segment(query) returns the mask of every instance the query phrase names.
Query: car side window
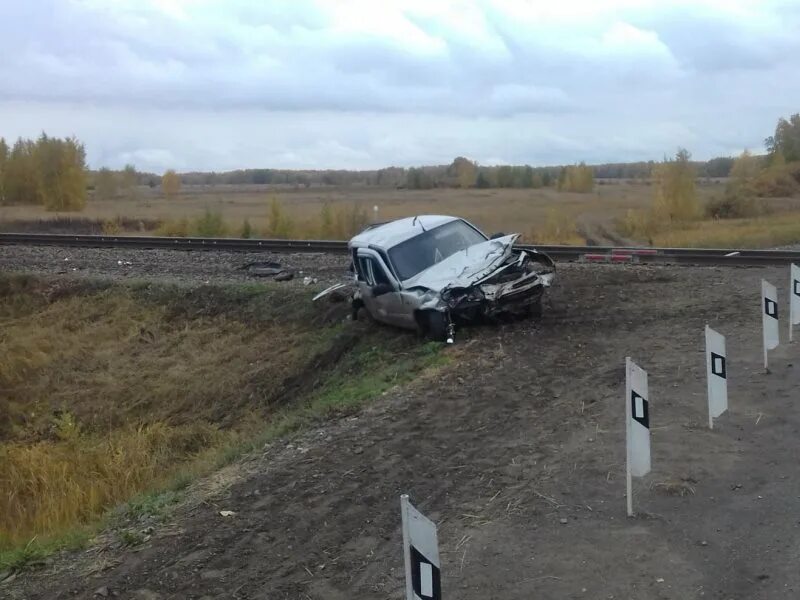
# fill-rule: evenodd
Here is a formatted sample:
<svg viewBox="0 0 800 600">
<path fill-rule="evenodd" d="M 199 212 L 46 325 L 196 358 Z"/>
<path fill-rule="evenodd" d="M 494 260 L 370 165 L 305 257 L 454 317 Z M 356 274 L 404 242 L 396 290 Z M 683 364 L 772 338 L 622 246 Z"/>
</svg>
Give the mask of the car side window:
<svg viewBox="0 0 800 600">
<path fill-rule="evenodd" d="M 376 285 L 381 284 L 390 284 L 389 279 L 380 263 L 370 257 L 370 261 L 372 266 L 373 278 Z"/>
<path fill-rule="evenodd" d="M 368 257 L 359 256 L 357 259 L 356 268 L 359 279 L 365 282 L 370 286 L 374 285 L 374 281 L 372 277 L 372 273 L 370 261 Z"/>
<path fill-rule="evenodd" d="M 379 284 L 389 284 L 390 282 L 383 268 L 374 258 L 370 257 L 360 256 L 358 258 L 357 269 L 360 279 L 366 282 L 369 286 L 373 287 Z"/>
</svg>

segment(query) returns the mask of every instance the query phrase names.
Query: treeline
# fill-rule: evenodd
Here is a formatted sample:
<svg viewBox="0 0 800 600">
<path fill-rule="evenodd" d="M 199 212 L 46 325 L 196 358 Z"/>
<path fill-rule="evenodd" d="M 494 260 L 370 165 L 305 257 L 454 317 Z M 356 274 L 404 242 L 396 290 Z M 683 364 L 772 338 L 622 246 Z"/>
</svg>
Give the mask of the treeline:
<svg viewBox="0 0 800 600">
<path fill-rule="evenodd" d="M 533 167 L 529 165 L 482 166 L 464 157 L 457 157 L 451 164 L 405 168 L 397 167 L 360 171 L 336 170 L 308 170 L 250 169 L 225 172 L 190 172 L 178 174 L 169 169 L 164 175 L 137 171 L 133 165 L 127 165 L 122 171 L 114 171 L 104 168 L 92 174 L 90 186 L 96 199 L 127 198 L 136 196 L 135 186 L 161 187 L 167 197 L 177 197 L 181 185 L 263 185 L 296 187 L 327 186 L 356 187 L 363 186 L 388 187 L 402 189 L 464 188 L 530 188 L 555 187 L 561 191 L 587 192 L 592 190 L 595 179 L 651 179 L 658 163 L 654 161 L 592 165 L 581 164 L 562 166 Z M 699 177 L 728 177 L 734 158 L 720 157 L 707 161 L 694 161 L 690 163 Z"/>
<path fill-rule="evenodd" d="M 93 191 L 93 198 L 99 200 L 111 200 L 116 198 L 135 199 L 139 197 L 139 186 L 144 185 L 154 188 L 160 185 L 165 197 L 172 199 L 178 197 L 181 187 L 181 178 L 173 169 L 169 169 L 161 176 L 145 173 L 138 173 L 134 165 L 128 164 L 120 172 L 103 167 L 92 174 L 90 187 Z"/>
<path fill-rule="evenodd" d="M 10 148 L 4 139 L 0 137 L 0 204 L 34 204 L 43 205 L 48 211 L 73 211 L 82 210 L 85 205 L 87 197 L 87 172 L 84 146 L 74 138 L 58 138 L 50 137 L 43 133 L 37 140 L 19 138 Z"/>
<path fill-rule="evenodd" d="M 414 167 L 390 167 L 374 170 L 310 170 L 248 169 L 224 172 L 192 172 L 179 174 L 184 185 L 282 185 L 298 187 L 321 186 L 373 186 L 418 189 L 457 187 L 496 188 L 533 188 L 553 186 L 566 176 L 567 171 L 578 166 L 589 167 L 594 179 L 648 179 L 652 176 L 656 161 L 645 161 L 629 163 L 612 163 L 593 165 L 572 165 L 537 167 L 526 165 L 483 166 L 463 157 L 457 157 L 451 164 Z M 707 161 L 692 161 L 691 165 L 700 178 L 728 178 L 734 157 L 718 157 Z M 139 178 L 153 186 L 161 179 L 156 175 L 142 173 Z"/>
</svg>

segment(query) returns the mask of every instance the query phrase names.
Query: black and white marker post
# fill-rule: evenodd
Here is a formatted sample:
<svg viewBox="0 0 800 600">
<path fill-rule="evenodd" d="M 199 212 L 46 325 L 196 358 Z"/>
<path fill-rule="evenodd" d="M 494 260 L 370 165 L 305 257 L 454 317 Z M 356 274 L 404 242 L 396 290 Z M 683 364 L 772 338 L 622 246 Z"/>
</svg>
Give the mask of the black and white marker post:
<svg viewBox="0 0 800 600">
<path fill-rule="evenodd" d="M 778 310 L 777 291 L 775 286 L 762 279 L 762 314 L 763 336 L 764 358 L 764 368 L 768 373 L 768 351 L 776 348 L 779 344 L 779 331 Z"/>
<path fill-rule="evenodd" d="M 406 600 L 438 600 L 442 599 L 441 588 L 441 578 L 437 531 L 436 525 L 421 513 L 410 503 L 408 495 L 403 494 L 401 498 L 402 523 L 406 579 Z"/>
<path fill-rule="evenodd" d="M 790 343 L 793 339 L 793 331 L 794 325 L 800 324 L 800 268 L 792 262 L 790 269 L 790 299 L 789 338 Z"/>
<path fill-rule="evenodd" d="M 649 401 L 647 373 L 633 362 L 630 357 L 626 357 L 626 455 L 627 515 L 633 518 L 632 476 L 642 477 L 651 471 L 650 439 Z"/>
<path fill-rule="evenodd" d="M 714 419 L 726 411 L 728 407 L 727 388 L 727 369 L 725 337 L 706 325 L 705 330 L 707 373 L 708 405 L 709 413 L 709 428 L 713 430 Z"/>
</svg>

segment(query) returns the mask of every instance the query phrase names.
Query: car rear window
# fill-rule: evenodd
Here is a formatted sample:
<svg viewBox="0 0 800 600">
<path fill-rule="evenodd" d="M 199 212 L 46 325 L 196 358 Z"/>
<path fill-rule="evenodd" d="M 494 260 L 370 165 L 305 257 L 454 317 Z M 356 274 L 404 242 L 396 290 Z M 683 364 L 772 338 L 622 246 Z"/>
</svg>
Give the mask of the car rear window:
<svg viewBox="0 0 800 600">
<path fill-rule="evenodd" d="M 389 250 L 389 257 L 400 279 L 406 280 L 457 252 L 479 243 L 486 241 L 486 237 L 464 221 L 456 220 L 426 231 L 397 245 Z"/>
</svg>

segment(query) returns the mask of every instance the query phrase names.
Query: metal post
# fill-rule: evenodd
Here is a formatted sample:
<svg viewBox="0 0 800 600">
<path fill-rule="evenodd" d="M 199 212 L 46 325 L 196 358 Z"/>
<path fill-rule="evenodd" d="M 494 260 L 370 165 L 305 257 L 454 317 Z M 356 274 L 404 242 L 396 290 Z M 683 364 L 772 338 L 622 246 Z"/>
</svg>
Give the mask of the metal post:
<svg viewBox="0 0 800 600">
<path fill-rule="evenodd" d="M 631 421 L 632 417 L 631 412 L 631 404 L 630 400 L 631 396 L 631 358 L 626 356 L 626 375 L 625 408 L 626 453 L 626 483 L 627 513 L 628 517 L 634 517 L 633 507 L 631 465 Z"/>
<path fill-rule="evenodd" d="M 408 527 L 408 513 L 409 497 L 406 493 L 401 496 L 401 515 L 402 523 L 403 545 L 405 570 L 406 594 L 406 600 L 414 600 L 414 595 L 412 583 L 411 570 L 410 541 Z"/>
</svg>

